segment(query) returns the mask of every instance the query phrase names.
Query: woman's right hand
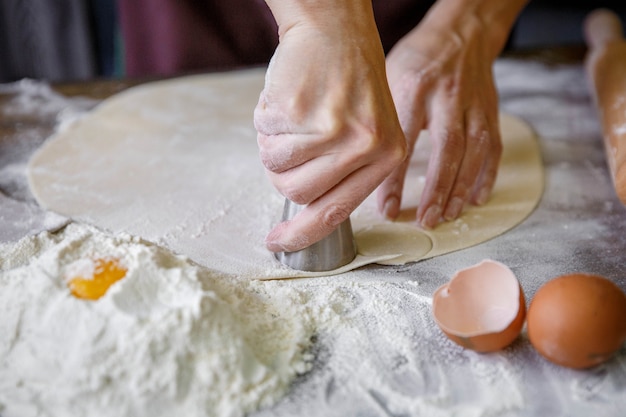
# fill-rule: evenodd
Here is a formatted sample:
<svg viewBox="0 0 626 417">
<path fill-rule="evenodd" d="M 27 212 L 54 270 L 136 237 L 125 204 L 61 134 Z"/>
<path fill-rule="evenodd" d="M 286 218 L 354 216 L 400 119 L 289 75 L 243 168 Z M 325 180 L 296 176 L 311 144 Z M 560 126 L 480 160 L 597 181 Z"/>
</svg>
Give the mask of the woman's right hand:
<svg viewBox="0 0 626 417">
<path fill-rule="evenodd" d="M 279 24 L 280 43 L 267 70 L 265 85 L 254 113 L 260 155 L 272 183 L 286 198 L 307 207 L 291 220 L 279 224 L 267 235 L 266 244 L 270 251 L 296 251 L 313 244 L 332 232 L 406 157 L 406 141 L 400 127 L 386 77 L 385 60 L 369 0 L 345 0 L 340 2 L 321 0 L 312 2 L 276 0 L 268 2 Z"/>
</svg>

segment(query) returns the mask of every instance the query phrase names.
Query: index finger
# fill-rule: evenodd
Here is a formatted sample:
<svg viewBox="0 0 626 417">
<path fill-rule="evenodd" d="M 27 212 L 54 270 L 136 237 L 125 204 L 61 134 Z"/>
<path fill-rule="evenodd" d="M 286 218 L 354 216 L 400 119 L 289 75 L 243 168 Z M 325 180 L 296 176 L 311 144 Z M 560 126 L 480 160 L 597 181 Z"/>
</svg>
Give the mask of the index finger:
<svg viewBox="0 0 626 417">
<path fill-rule="evenodd" d="M 265 241 L 268 249 L 273 252 L 291 252 L 303 249 L 319 241 L 334 231 L 361 203 L 378 185 L 396 164 L 377 163 L 364 166 L 348 176 L 339 184 L 301 210 L 293 219 L 278 224 L 267 236 Z"/>
<path fill-rule="evenodd" d="M 447 204 L 465 153 L 465 120 L 463 112 L 457 105 L 447 105 L 449 99 L 444 92 L 433 98 L 433 105 L 430 111 L 431 115 L 428 128 L 433 146 L 433 150 L 429 159 L 426 177 L 426 181 L 417 212 L 417 220 L 423 227 L 432 228 L 438 224 L 443 214 L 443 211 Z"/>
</svg>

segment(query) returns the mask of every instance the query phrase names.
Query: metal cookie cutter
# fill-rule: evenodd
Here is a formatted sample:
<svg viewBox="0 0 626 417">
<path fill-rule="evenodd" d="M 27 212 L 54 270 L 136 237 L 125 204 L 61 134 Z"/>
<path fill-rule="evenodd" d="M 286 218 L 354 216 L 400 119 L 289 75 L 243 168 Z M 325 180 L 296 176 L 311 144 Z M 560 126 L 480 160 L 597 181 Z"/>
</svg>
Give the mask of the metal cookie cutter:
<svg viewBox="0 0 626 417">
<path fill-rule="evenodd" d="M 351 262 L 356 256 L 356 246 L 352 230 L 350 219 L 348 218 L 343 222 L 328 236 L 308 247 L 298 251 L 292 252 L 278 252 L 274 255 L 281 263 L 294 269 L 313 272 L 320 272 L 334 270 Z M 305 206 L 294 203 L 288 199 L 285 199 L 282 220 L 284 221 L 292 219 L 298 212 L 302 210 Z"/>
</svg>

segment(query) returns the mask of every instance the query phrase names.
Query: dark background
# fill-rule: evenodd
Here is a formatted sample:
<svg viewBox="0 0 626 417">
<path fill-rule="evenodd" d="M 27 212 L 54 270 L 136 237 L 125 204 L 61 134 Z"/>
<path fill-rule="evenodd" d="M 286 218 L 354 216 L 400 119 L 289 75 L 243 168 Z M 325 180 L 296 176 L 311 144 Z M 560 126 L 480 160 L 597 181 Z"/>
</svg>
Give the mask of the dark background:
<svg viewBox="0 0 626 417">
<path fill-rule="evenodd" d="M 54 81 L 72 81 L 99 78 L 122 77 L 126 75 L 124 69 L 124 40 L 119 27 L 119 11 L 115 0 L 1 0 L 0 5 L 0 82 L 14 81 L 23 78 L 30 78 Z M 507 46 L 508 51 L 555 46 L 574 45 L 583 45 L 582 23 L 586 14 L 597 7 L 606 7 L 618 12 L 624 21 L 626 17 L 626 1 L 581 1 L 534 0 L 530 2 L 517 21 Z"/>
</svg>

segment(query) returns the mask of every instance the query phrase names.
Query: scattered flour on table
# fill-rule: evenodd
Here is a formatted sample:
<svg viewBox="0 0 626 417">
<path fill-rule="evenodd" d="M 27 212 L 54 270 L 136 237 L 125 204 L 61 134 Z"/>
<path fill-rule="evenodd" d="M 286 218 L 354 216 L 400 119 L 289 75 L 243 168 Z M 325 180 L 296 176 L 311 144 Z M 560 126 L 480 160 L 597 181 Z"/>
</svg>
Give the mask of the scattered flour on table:
<svg viewBox="0 0 626 417">
<path fill-rule="evenodd" d="M 22 116 L 32 117 L 35 113 L 39 119 L 43 119 L 47 117 L 56 117 L 61 114 L 81 112 L 92 107 L 97 104 L 97 100 L 92 99 L 85 97 L 74 97 L 70 99 L 55 91 L 49 83 L 38 80 L 25 78 L 12 83 L 0 84 L 0 94 L 13 95 L 13 97 L 7 105 L 2 106 L 2 114 L 9 117 Z"/>
<path fill-rule="evenodd" d="M 367 280 L 365 272 L 360 274 L 361 280 L 353 280 L 346 276 L 319 278 L 307 283 L 294 282 L 295 286 L 306 287 L 309 294 L 324 294 L 328 304 L 342 319 L 336 321 L 330 332 L 324 333 L 315 351 L 317 355 L 313 371 L 306 375 L 290 396 L 292 401 L 283 401 L 270 410 L 265 410 L 254 417 L 277 417 L 297 415 L 311 417 L 358 416 L 427 416 L 431 417 L 511 415 L 525 407 L 526 403 L 523 393 L 522 371 L 520 364 L 510 360 L 515 352 L 511 349 L 488 356 L 464 349 L 447 339 L 438 328 L 431 317 L 432 297 L 422 295 L 422 278 L 393 280 L 393 271 L 390 275 L 378 273 L 376 278 Z"/>
</svg>

